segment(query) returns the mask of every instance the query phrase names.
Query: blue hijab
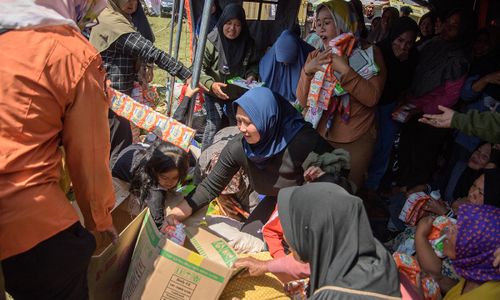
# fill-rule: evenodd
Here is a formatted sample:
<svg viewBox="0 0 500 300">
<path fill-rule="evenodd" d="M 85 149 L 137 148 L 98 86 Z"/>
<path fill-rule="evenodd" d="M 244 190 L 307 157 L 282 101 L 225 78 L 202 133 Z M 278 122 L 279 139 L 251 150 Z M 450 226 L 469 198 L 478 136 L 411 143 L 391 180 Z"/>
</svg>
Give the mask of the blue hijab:
<svg viewBox="0 0 500 300">
<path fill-rule="evenodd" d="M 300 39 L 289 30 L 284 30 L 273 45 L 267 52 L 261 60 L 259 66 L 259 74 L 268 87 L 273 91 L 283 96 L 289 101 L 294 102 L 296 99 L 296 91 L 302 68 L 304 65 L 308 55 L 314 48 Z"/>
<path fill-rule="evenodd" d="M 244 150 L 247 157 L 260 169 L 264 169 L 268 160 L 284 150 L 295 136 L 305 124 L 305 121 L 295 108 L 285 99 L 281 96 L 264 87 L 258 87 L 250 90 L 233 103 L 234 111 L 239 106 L 244 110 L 256 127 L 260 135 L 260 141 L 256 144 L 249 145 L 244 138 L 243 141 Z"/>
</svg>

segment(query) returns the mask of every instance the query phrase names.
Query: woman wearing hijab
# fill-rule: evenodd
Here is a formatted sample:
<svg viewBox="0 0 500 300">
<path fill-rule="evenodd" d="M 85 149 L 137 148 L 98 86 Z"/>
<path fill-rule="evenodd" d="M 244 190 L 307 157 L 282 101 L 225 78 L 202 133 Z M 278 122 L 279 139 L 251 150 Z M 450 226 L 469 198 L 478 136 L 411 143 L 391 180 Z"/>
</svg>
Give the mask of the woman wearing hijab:
<svg viewBox="0 0 500 300">
<path fill-rule="evenodd" d="M 445 139 L 450 131 L 419 123 L 418 118 L 423 114 L 434 114 L 439 112 L 438 106 L 451 107 L 457 103 L 469 66 L 464 50 L 465 45 L 461 35 L 463 31 L 463 12 L 459 10 L 451 10 L 439 17 L 443 23 L 441 33 L 427 44 L 419 54 L 419 59 L 405 103 L 413 106 L 406 121 L 402 126 L 398 154 L 399 168 L 397 176 L 397 184 L 404 190 L 429 181 L 434 171 L 436 160 Z M 402 106 L 397 108 L 395 114 L 401 111 Z"/>
<path fill-rule="evenodd" d="M 216 132 L 222 128 L 222 122 L 224 111 L 226 112 L 230 125 L 235 125 L 234 113 L 230 104 L 231 97 L 234 97 L 230 90 L 222 89 L 227 87 L 227 80 L 238 76 L 249 81 L 256 80 L 258 75 L 258 58 L 257 58 L 253 40 L 250 34 L 246 20 L 245 11 L 241 5 L 232 3 L 226 6 L 223 11 L 215 28 L 207 37 L 200 82 L 204 86 L 210 91 L 205 100 L 205 104 L 207 112 L 207 122 L 203 137 L 202 146 L 202 150 L 206 149 L 211 144 Z"/>
<path fill-rule="evenodd" d="M 417 50 L 413 47 L 418 31 L 418 27 L 415 21 L 408 17 L 402 17 L 394 22 L 392 29 L 388 38 L 378 44 L 382 52 L 387 72 L 387 78 L 377 109 L 378 133 L 373 158 L 368 172 L 368 176 L 364 186 L 370 190 L 377 190 L 380 182 L 387 169 L 393 144 L 397 133 L 398 128 L 396 123 L 392 118 L 392 113 L 405 90 L 409 88 L 417 62 Z"/>
<path fill-rule="evenodd" d="M 288 30 L 284 30 L 276 41 L 273 46 L 269 49 L 261 60 L 259 66 L 259 71 L 262 81 L 274 92 L 279 94 L 292 103 L 296 101 L 296 90 L 302 68 L 307 58 L 308 54 L 315 49 Z"/>
<path fill-rule="evenodd" d="M 317 32 L 321 37 L 325 48 L 329 48 L 328 42 L 343 33 L 351 33 L 355 36 L 356 42 L 353 53 L 359 53 L 352 62 L 345 57 L 332 54 L 331 50 L 317 50 L 310 53 L 302 71 L 296 94 L 301 106 L 306 109 L 307 113 L 316 111 L 310 108 L 314 105 L 317 110 L 318 104 L 314 104 L 309 94 L 317 90 L 310 87 L 316 74 L 324 71 L 324 64 L 330 68 L 330 76 L 335 76 L 343 89 L 342 94 L 333 93 L 321 104 L 327 107 L 320 116 L 316 116 L 315 127 L 322 136 L 336 148 L 342 148 L 348 151 L 351 157 L 351 170 L 348 178 L 358 187 L 362 185 L 371 160 L 376 138 L 375 118 L 376 114 L 375 106 L 378 102 L 382 92 L 386 77 L 386 70 L 381 51 L 375 46 L 369 45 L 362 40 L 364 26 L 359 23 L 360 16 L 355 6 L 355 1 L 332 0 L 321 3 L 317 9 Z"/>
<path fill-rule="evenodd" d="M 280 190 L 278 197 L 278 209 L 286 240 L 297 258 L 310 264 L 309 299 L 401 299 L 398 271 L 390 253 L 373 237 L 369 222 L 361 199 L 351 195 L 345 190 L 339 186 L 331 183 L 312 183 L 299 187 L 291 187 Z"/>
<path fill-rule="evenodd" d="M 109 167 L 109 131 L 107 127 L 107 111 L 110 105 L 105 93 L 105 76 L 100 55 L 81 33 L 106 5 L 106 1 L 92 0 L 64 0 L 58 1 L 1 1 L 0 6 L 0 75 L 5 88 L 0 89 L 0 230 L 0 258 L 7 292 L 15 299 L 88 299 L 87 271 L 91 256 L 96 246 L 94 237 L 89 231 L 106 233 L 113 239 L 117 237 L 110 212 L 115 203 Z M 80 224 L 80 219 L 59 184 L 62 166 L 61 144 L 65 150 L 65 158 L 71 177 L 76 199 L 84 218 L 85 228 Z"/>
<path fill-rule="evenodd" d="M 107 6 L 98 17 L 98 24 L 91 30 L 90 41 L 101 54 L 112 87 L 119 91 L 130 95 L 135 80 L 137 82 L 138 66 L 141 62 L 148 63 L 154 63 L 159 67 L 182 80 L 186 80 L 191 76 L 191 72 L 180 63 L 156 47 L 135 28 L 131 15 L 136 12 L 138 5 L 138 0 L 110 0 Z M 116 115 L 111 109 L 109 115 L 109 125 L 111 133 L 111 161 L 115 160 L 116 156 L 126 147 L 132 144 L 132 134 L 129 120 Z"/>
<path fill-rule="evenodd" d="M 443 252 L 445 256 L 450 258 L 454 269 L 461 278 L 457 284 L 451 287 L 444 297 L 445 300 L 471 300 L 480 299 L 491 300 L 500 298 L 500 273 L 493 265 L 494 253 L 500 243 L 500 208 L 488 205 L 482 205 L 464 204 L 459 208 L 456 226 L 445 227 L 446 235 L 443 245 Z M 426 251 L 430 254 L 435 253 L 427 239 L 432 227 L 432 218 L 425 218 L 420 221 L 415 237 L 417 249 L 422 253 Z M 421 268 L 427 270 L 438 269 L 432 266 L 440 265 L 440 259 L 434 255 L 427 255 L 428 260 L 423 260 L 419 257 Z M 444 287 L 442 283 L 438 275 L 437 279 L 440 285 Z"/>
<path fill-rule="evenodd" d="M 337 171 L 328 172 L 333 176 L 339 177 L 348 166 L 348 154 L 340 148 L 329 154 L 333 149 L 302 117 L 292 105 L 285 99 L 267 88 L 253 88 L 233 103 L 236 114 L 237 124 L 241 134 L 231 140 L 223 150 L 215 166 L 205 179 L 201 182 L 192 196 L 172 210 L 172 214 L 166 219 L 173 224 L 175 219 L 182 221 L 195 211 L 203 207 L 220 194 L 241 167 L 247 175 L 253 190 L 262 195 L 269 196 L 262 200 L 252 213 L 243 227 L 243 231 L 262 238 L 260 231 L 274 209 L 278 192 L 280 188 L 304 184 L 305 171 L 309 170 L 309 166 L 303 164 L 307 160 L 312 160 L 312 156 L 320 156 L 311 164 L 326 170 L 326 165 L 321 164 L 321 159 L 329 159 L 328 165 L 337 167 Z M 313 180 L 318 177 L 313 175 Z"/>
</svg>

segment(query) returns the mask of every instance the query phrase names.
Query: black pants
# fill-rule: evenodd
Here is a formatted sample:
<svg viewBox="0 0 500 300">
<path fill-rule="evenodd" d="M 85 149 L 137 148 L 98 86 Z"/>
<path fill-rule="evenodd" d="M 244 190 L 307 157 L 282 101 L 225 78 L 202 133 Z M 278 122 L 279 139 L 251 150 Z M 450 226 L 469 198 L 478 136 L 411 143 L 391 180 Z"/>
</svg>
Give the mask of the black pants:
<svg viewBox="0 0 500 300">
<path fill-rule="evenodd" d="M 88 299 L 87 270 L 91 256 L 96 247 L 95 237 L 77 222 L 65 230 L 44 241 L 27 251 L 1 261 L 5 280 L 5 287 L 7 292 L 17 300 L 30 299 L 69 299 L 73 300 Z"/>
<path fill-rule="evenodd" d="M 262 227 L 266 224 L 273 212 L 275 208 L 278 197 L 266 196 L 257 206 L 252 212 L 241 228 L 240 231 L 244 232 L 263 240 Z"/>
<path fill-rule="evenodd" d="M 447 129 L 437 128 L 418 122 L 418 118 L 412 118 L 402 127 L 398 155 L 399 164 L 398 179 L 398 185 L 412 187 L 419 184 L 424 184 L 430 181 L 436 166 L 436 161 L 445 141 L 447 136 L 451 132 Z"/>
<path fill-rule="evenodd" d="M 119 116 L 110 109 L 108 112 L 108 121 L 110 129 L 110 141 L 111 145 L 110 162 L 110 166 L 116 160 L 120 152 L 127 147 L 132 144 L 133 140 L 132 133 L 129 121 L 123 117 Z"/>
</svg>

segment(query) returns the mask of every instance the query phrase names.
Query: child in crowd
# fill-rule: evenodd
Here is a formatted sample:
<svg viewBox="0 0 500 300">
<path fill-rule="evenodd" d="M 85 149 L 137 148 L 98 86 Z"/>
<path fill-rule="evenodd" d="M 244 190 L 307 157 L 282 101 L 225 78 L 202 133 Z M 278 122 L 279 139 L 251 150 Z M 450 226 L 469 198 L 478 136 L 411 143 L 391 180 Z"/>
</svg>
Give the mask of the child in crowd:
<svg viewBox="0 0 500 300">
<path fill-rule="evenodd" d="M 114 178 L 128 183 L 128 188 L 133 200 L 129 203 L 132 214 L 137 214 L 147 205 L 156 224 L 160 229 L 163 224 L 165 211 L 165 202 L 177 197 L 175 190 L 178 184 L 182 182 L 186 176 L 189 164 L 187 153 L 178 147 L 158 139 L 151 144 L 138 143 L 125 148 L 119 155 L 116 161 L 112 166 L 112 174 Z"/>
</svg>

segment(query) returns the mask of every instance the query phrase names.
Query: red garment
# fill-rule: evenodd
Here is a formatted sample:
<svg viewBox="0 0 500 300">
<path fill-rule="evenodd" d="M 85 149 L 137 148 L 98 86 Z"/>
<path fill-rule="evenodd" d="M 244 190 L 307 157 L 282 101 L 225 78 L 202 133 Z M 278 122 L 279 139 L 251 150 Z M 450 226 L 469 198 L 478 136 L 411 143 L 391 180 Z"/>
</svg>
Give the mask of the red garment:
<svg viewBox="0 0 500 300">
<path fill-rule="evenodd" d="M 283 230 L 278 216 L 277 205 L 267 223 L 263 226 L 262 231 L 263 236 L 266 243 L 268 247 L 270 253 L 273 258 L 280 258 L 286 256 L 285 250 L 283 246 Z"/>
<path fill-rule="evenodd" d="M 464 76 L 454 81 L 447 81 L 441 86 L 431 91 L 426 94 L 416 98 L 409 99 L 408 103 L 415 105 L 418 110 L 426 114 L 441 114 L 441 112 L 438 108 L 438 104 L 439 105 L 450 108 L 457 103 L 458 99 L 459 100 L 461 89 L 465 81 L 465 76 Z"/>
</svg>

